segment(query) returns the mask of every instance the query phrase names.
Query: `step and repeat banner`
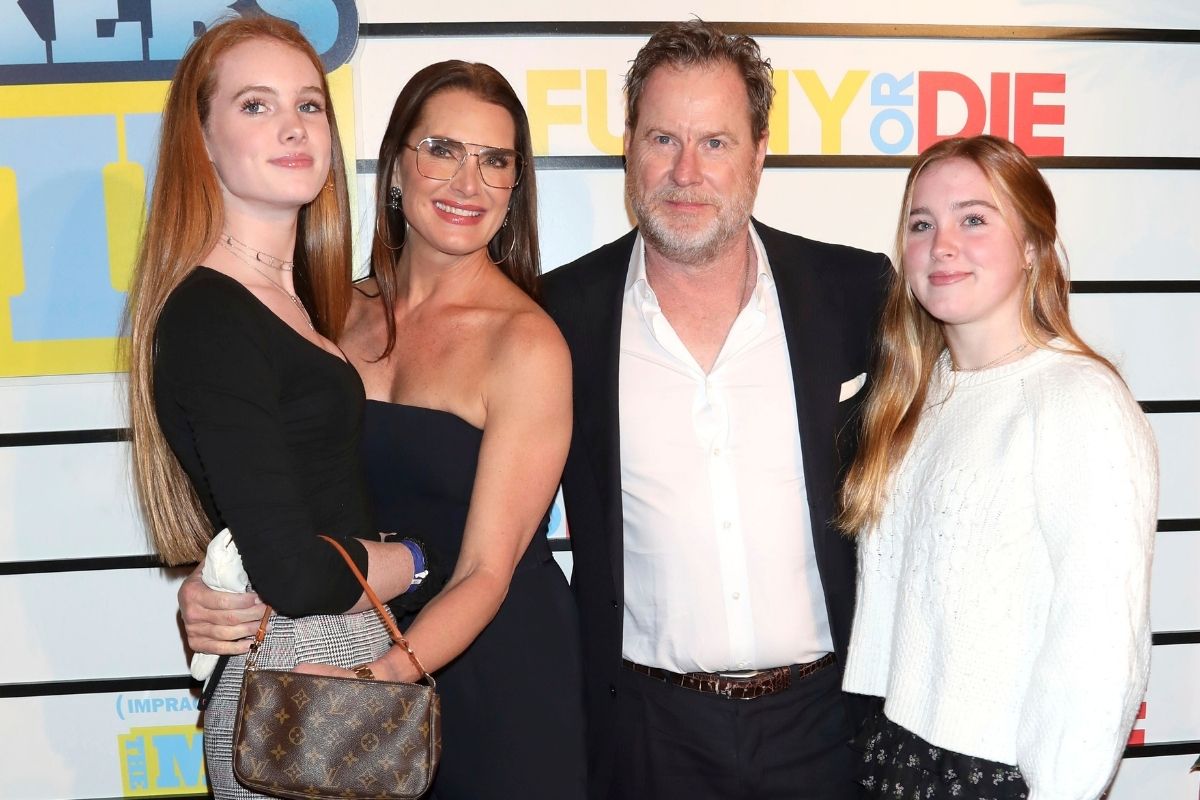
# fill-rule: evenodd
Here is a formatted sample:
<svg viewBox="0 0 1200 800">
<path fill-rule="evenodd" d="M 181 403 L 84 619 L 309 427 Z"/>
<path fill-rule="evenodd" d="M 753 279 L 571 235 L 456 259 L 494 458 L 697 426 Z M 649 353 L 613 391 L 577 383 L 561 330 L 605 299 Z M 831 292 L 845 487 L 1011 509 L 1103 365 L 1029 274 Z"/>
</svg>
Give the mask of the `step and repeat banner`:
<svg viewBox="0 0 1200 800">
<path fill-rule="evenodd" d="M 1159 436 L 1162 485 L 1152 604 L 1155 639 L 1150 686 L 1110 797 L 1114 800 L 1198 800 L 1200 791 L 1200 682 L 1200 287 L 1200 6 L 1189 2 L 1046 3 L 1039 0 L 998 0 L 989 4 L 776 2 L 644 4 L 622 0 L 584 9 L 542 0 L 505 3 L 405 4 L 381 0 L 188 0 L 1 0 L 0 5 L 0 609 L 0 797 L 35 800 L 190 795 L 206 793 L 195 686 L 189 682 L 173 597 L 184 572 L 156 567 L 131 493 L 116 332 L 153 174 L 159 113 L 173 65 L 198 31 L 225 14 L 264 11 L 296 22 L 325 57 L 353 176 L 359 261 L 371 232 L 376 150 L 397 91 L 418 68 L 447 57 L 489 62 L 507 76 L 528 108 L 537 158 L 543 262 L 548 270 L 625 233 L 632 224 L 623 200 L 621 84 L 629 62 L 658 23 L 697 15 L 756 36 L 772 63 L 777 93 L 757 216 L 770 225 L 807 236 L 887 252 L 891 245 L 908 157 L 940 136 L 986 132 L 1006 136 L 1038 157 L 1059 201 L 1062 233 L 1072 265 L 1074 317 L 1084 337 L 1117 362 Z M 556 510 L 551 533 L 563 570 L 571 571 L 569 541 Z"/>
</svg>

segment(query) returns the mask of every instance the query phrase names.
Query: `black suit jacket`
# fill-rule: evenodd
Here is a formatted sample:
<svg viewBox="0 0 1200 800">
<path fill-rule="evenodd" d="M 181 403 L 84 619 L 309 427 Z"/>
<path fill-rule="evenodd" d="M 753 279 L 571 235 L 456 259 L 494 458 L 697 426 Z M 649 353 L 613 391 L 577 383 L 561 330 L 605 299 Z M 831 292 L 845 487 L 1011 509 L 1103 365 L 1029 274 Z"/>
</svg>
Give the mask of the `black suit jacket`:
<svg viewBox="0 0 1200 800">
<path fill-rule="evenodd" d="M 618 405 L 618 366 L 623 295 L 636 230 L 543 277 L 543 302 L 567 341 L 573 360 L 574 432 L 562 481 L 574 563 L 572 584 L 580 611 L 583 646 L 591 797 L 607 797 L 617 736 L 615 715 L 617 675 L 621 665 L 623 605 L 623 546 Z M 830 525 L 835 513 L 835 490 L 843 468 L 848 465 L 857 439 L 854 421 L 865 391 L 839 403 L 841 383 L 868 371 L 868 361 L 889 265 L 887 257 L 837 245 L 825 244 L 775 230 L 755 221 L 776 283 L 792 370 L 814 547 L 838 661 L 844 663 L 853 611 L 856 566 L 853 542 Z"/>
</svg>

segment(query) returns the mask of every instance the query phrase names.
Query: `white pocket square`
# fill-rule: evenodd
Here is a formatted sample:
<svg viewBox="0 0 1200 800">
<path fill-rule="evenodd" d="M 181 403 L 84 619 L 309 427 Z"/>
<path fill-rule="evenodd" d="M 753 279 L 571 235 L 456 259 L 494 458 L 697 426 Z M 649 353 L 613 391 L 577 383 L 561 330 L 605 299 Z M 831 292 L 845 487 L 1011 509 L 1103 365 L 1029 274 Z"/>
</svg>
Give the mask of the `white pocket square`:
<svg viewBox="0 0 1200 800">
<path fill-rule="evenodd" d="M 839 399 L 840 403 L 852 397 L 862 389 L 866 382 L 868 375 L 864 372 L 853 378 L 842 383 L 840 388 Z"/>
</svg>

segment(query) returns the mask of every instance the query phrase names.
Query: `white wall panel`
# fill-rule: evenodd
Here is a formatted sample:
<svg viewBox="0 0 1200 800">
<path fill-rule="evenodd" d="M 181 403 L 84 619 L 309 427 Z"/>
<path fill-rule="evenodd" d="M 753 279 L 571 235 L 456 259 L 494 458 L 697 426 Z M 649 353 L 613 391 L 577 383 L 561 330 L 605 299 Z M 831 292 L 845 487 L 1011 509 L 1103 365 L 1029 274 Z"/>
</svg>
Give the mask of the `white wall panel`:
<svg viewBox="0 0 1200 800">
<path fill-rule="evenodd" d="M 1189 771 L 1196 758 L 1196 754 L 1148 758 L 1125 759 L 1118 772 L 1107 800 L 1196 800 L 1200 795 L 1200 772 Z"/>
<path fill-rule="evenodd" d="M 1200 280 L 1200 228 L 1184 209 L 1200 207 L 1200 171 L 1088 170 L 1044 170 L 1057 202 L 1060 233 L 1067 249 L 1073 280 Z"/>
<path fill-rule="evenodd" d="M 0 448 L 0 561 L 12 561 L 135 555 L 151 552 L 132 489 L 129 446 L 124 442 Z"/>
<path fill-rule="evenodd" d="M 1146 696 L 1145 717 L 1137 722 L 1136 727 L 1145 731 L 1145 744 L 1200 740 L 1200 696 L 1194 690 L 1195 677 L 1200 674 L 1200 644 L 1157 646 L 1153 648 L 1149 686 Z"/>
<path fill-rule="evenodd" d="M 108 428 L 122 427 L 127 424 L 127 414 L 124 407 L 124 375 L 105 375 L 44 376 L 25 378 L 0 378 L 0 433 Z"/>
<path fill-rule="evenodd" d="M 547 271 L 576 259 L 593 249 L 626 234 L 633 225 L 624 202 L 624 173 L 618 170 L 544 170 L 538 173 L 540 205 L 539 210 L 539 230 L 542 245 L 543 269 Z"/>
<path fill-rule="evenodd" d="M 1152 414 L 1149 418 L 1158 443 L 1160 466 L 1160 498 L 1158 515 L 1160 519 L 1200 518 L 1200 414 Z"/>
<path fill-rule="evenodd" d="M 186 674 L 187 662 L 177 621 L 175 594 L 186 570 L 129 569 L 16 575 L 0 577 L 0 607 L 6 610 L 0 622 L 0 684 Z"/>
<path fill-rule="evenodd" d="M 1151 617 L 1153 631 L 1200 631 L 1200 582 L 1195 579 L 1200 564 L 1200 530 L 1192 531 L 1164 531 L 1157 535 L 1151 585 Z"/>
<path fill-rule="evenodd" d="M 1200 399 L 1200 293 L 1172 294 L 1076 294 L 1071 301 L 1072 317 L 1078 331 L 1095 349 L 1112 359 L 1120 369 L 1135 396 L 1141 400 Z"/>
</svg>

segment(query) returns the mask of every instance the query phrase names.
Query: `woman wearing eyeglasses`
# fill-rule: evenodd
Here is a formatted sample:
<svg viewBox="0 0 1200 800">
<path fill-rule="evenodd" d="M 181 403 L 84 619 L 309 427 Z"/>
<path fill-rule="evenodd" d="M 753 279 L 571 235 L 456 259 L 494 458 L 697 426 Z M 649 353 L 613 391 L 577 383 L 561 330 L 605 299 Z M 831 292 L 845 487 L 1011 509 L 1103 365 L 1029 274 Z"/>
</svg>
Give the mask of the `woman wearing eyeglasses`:
<svg viewBox="0 0 1200 800">
<path fill-rule="evenodd" d="M 402 88 L 383 138 L 378 161 L 377 218 L 369 278 L 358 286 L 342 343 L 364 381 L 368 398 L 364 430 L 366 469 L 377 521 L 420 536 L 455 568 L 445 588 L 411 621 L 406 634 L 440 682 L 444 728 L 443 759 L 432 792 L 439 800 L 495 798 L 583 798 L 585 776 L 579 643 L 574 603 L 544 535 L 571 434 L 570 358 L 558 329 L 533 299 L 540 269 L 531 140 L 525 110 L 504 77 L 487 65 L 448 61 L 423 68 Z M 378 677 L 408 681 L 417 678 L 405 653 L 395 650 L 370 665 Z"/>
<path fill-rule="evenodd" d="M 397 100 L 379 151 L 375 232 L 369 277 L 358 285 L 340 343 L 367 390 L 362 446 L 370 498 L 379 529 L 418 535 L 442 562 L 456 564 L 447 585 L 418 615 L 400 622 L 425 667 L 437 676 L 442 697 L 443 749 L 432 792 L 437 799 L 584 798 L 585 774 L 579 641 L 574 603 L 545 538 L 550 507 L 564 465 L 571 431 L 570 359 L 558 329 L 533 299 L 539 270 L 535 183 L 526 113 L 504 77 L 487 65 L 448 61 L 425 67 L 407 83 Z M 230 641 L 249 632 L 250 606 L 230 612 L 241 600 L 193 584 L 180 593 L 190 643 L 199 650 L 240 647 Z M 406 654 L 397 649 L 366 665 L 378 679 L 412 681 L 418 678 Z M 224 606 L 242 625 L 214 627 L 203 612 Z M 333 667 L 302 665 L 304 671 L 346 674 Z"/>
</svg>

